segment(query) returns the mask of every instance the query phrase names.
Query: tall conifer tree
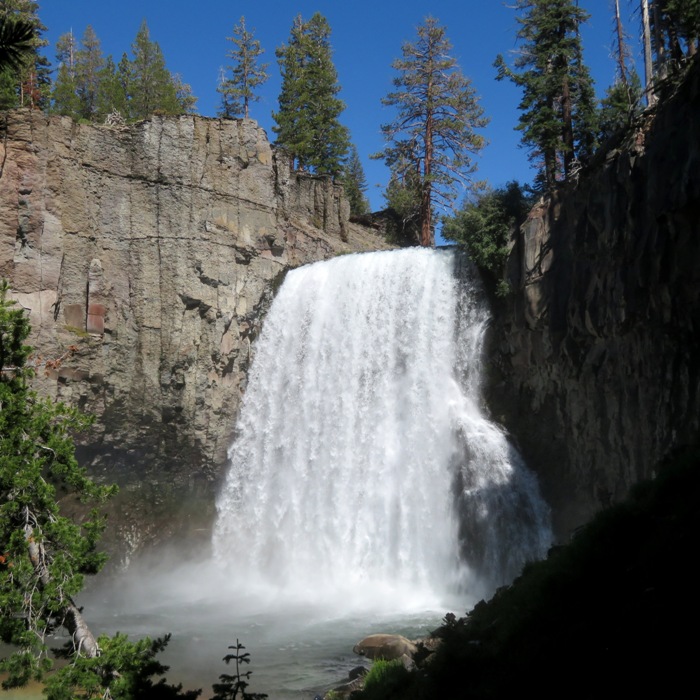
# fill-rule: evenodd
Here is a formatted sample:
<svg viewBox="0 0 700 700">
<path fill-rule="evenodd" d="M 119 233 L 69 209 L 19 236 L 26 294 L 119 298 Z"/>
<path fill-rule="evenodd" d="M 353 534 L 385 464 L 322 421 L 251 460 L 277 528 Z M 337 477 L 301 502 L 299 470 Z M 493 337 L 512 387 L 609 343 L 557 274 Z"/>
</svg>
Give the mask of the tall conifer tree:
<svg viewBox="0 0 700 700">
<path fill-rule="evenodd" d="M 486 143 L 476 130 L 488 124 L 471 83 L 462 73 L 455 58 L 449 54 L 452 48 L 445 31 L 435 18 L 429 17 L 417 29 L 417 41 L 403 43 L 402 58 L 394 60 L 393 67 L 399 74 L 393 81 L 395 90 L 382 100 L 383 104 L 397 108 L 397 116 L 391 123 L 381 126 L 388 145 L 377 157 L 382 157 L 392 170 L 392 197 L 400 197 L 404 221 L 417 217 L 420 230 L 420 245 L 429 246 L 434 242 L 433 207 L 451 204 L 455 197 L 458 185 L 464 182 L 475 168 L 473 157 Z M 411 196 L 416 199 L 411 206 Z"/>
<path fill-rule="evenodd" d="M 356 147 L 351 145 L 349 151 L 349 155 L 343 172 L 342 179 L 346 196 L 350 206 L 351 215 L 362 215 L 368 213 L 370 208 L 365 194 L 367 187 L 365 172 Z"/>
<path fill-rule="evenodd" d="M 259 64 L 259 58 L 264 52 L 259 41 L 254 38 L 254 30 L 249 31 L 245 24 L 245 17 L 242 15 L 238 24 L 234 26 L 233 36 L 226 38 L 235 46 L 225 54 L 234 62 L 228 68 L 231 74 L 229 78 L 223 77 L 217 90 L 222 95 L 220 117 L 231 118 L 241 115 L 245 118 L 249 118 L 249 104 L 260 99 L 255 90 L 269 78 L 266 70 L 269 64 Z"/>
<path fill-rule="evenodd" d="M 144 119 L 149 117 L 157 111 L 166 114 L 177 114 L 183 112 L 177 100 L 177 93 L 170 72 L 167 70 L 162 52 L 158 43 L 151 39 L 149 29 L 144 19 L 132 45 L 133 59 L 131 63 L 130 104 L 130 116 L 135 119 Z"/>
<path fill-rule="evenodd" d="M 273 114 L 276 124 L 272 129 L 277 135 L 277 144 L 287 149 L 299 168 L 310 168 L 315 172 L 337 176 L 341 175 L 349 144 L 348 130 L 340 123 L 339 118 L 345 106 L 337 96 L 340 91 L 337 74 L 332 59 L 332 51 L 330 43 L 330 27 L 326 19 L 317 12 L 307 23 L 299 16 L 295 19 L 288 44 L 281 46 L 276 52 L 282 75 L 282 87 L 279 99 L 279 111 Z"/>
<path fill-rule="evenodd" d="M 58 65 L 57 77 L 54 82 L 52 93 L 52 112 L 59 114 L 69 116 L 75 119 L 80 118 L 80 106 L 77 92 L 76 69 L 76 57 L 78 49 L 74 35 L 72 31 L 60 36 L 56 43 L 56 58 Z"/>
<path fill-rule="evenodd" d="M 519 30 L 517 34 L 522 46 L 511 70 L 501 55 L 497 56 L 498 80 L 508 78 L 524 90 L 520 105 L 521 115 L 517 129 L 522 131 L 522 143 L 531 149 L 531 158 L 540 164 L 541 179 L 549 190 L 559 181 L 568 179 L 574 172 L 576 159 L 583 162 L 594 150 L 597 122 L 593 82 L 583 60 L 579 27 L 589 16 L 574 0 L 517 0 Z"/>
<path fill-rule="evenodd" d="M 94 120 L 97 115 L 99 84 L 101 77 L 101 73 L 105 60 L 102 53 L 100 42 L 91 25 L 87 25 L 81 41 L 81 49 L 78 51 L 75 70 L 76 74 L 77 92 L 80 102 L 81 115 L 87 120 Z"/>
</svg>

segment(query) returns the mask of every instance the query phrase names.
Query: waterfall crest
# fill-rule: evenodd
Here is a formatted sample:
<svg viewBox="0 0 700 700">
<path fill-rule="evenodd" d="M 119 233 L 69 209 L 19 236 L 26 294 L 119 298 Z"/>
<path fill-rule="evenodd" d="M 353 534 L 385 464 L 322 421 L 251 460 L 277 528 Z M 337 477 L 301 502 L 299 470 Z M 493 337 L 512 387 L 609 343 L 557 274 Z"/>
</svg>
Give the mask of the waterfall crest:
<svg viewBox="0 0 700 700">
<path fill-rule="evenodd" d="M 526 560 L 542 556 L 550 542 L 547 508 L 539 496 L 537 485 L 500 428 L 486 419 L 480 407 L 480 354 L 488 315 L 473 285 L 457 283 L 454 252 L 410 249 L 344 256 L 290 271 L 273 303 L 257 344 L 234 442 L 229 452 L 230 468 L 217 504 L 218 516 L 214 534 L 214 557 L 227 568 L 229 576 L 243 589 L 307 602 L 333 596 L 347 606 L 350 598 L 393 602 L 396 608 L 437 604 L 453 593 L 479 595 L 516 574 Z"/>
</svg>

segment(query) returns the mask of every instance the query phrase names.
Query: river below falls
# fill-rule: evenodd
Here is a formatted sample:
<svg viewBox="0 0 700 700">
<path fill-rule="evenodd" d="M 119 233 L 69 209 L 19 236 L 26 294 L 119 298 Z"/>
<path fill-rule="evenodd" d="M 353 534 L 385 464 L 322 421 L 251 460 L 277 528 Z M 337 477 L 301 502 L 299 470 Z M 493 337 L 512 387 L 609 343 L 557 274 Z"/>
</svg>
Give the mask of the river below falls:
<svg viewBox="0 0 700 700">
<path fill-rule="evenodd" d="M 317 604 L 272 597 L 251 596 L 230 587 L 207 564 L 192 565 L 187 572 L 183 567 L 153 573 L 134 571 L 107 586 L 95 587 L 80 599 L 86 619 L 95 632 L 112 634 L 118 631 L 133 637 L 173 635 L 159 659 L 172 669 L 165 675 L 170 683 L 182 683 L 186 689 L 203 688 L 202 698 L 210 697 L 212 685 L 222 673 L 232 673 L 233 665 L 227 666 L 222 659 L 239 639 L 252 661 L 244 670 L 252 670 L 249 692 L 267 693 L 271 700 L 309 700 L 346 681 L 350 670 L 359 665 L 370 666 L 369 661 L 352 653 L 353 646 L 366 635 L 383 632 L 402 634 L 410 638 L 423 637 L 439 625 L 446 612 L 465 613 L 466 601 L 446 601 L 444 607 L 421 608 L 420 601 L 394 599 L 393 606 L 382 600 L 383 610 L 368 595 L 363 606 L 362 594 L 352 601 L 333 600 L 328 596 Z"/>
</svg>

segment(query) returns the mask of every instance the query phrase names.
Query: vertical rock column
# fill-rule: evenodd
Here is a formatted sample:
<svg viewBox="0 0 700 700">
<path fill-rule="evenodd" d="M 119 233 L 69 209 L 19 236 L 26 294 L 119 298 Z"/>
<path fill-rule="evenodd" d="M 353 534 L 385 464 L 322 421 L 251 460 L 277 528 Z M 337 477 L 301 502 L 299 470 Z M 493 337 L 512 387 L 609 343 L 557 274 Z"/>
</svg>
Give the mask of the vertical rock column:
<svg viewBox="0 0 700 700">
<path fill-rule="evenodd" d="M 87 308 L 86 327 L 87 333 L 104 335 L 106 309 L 102 292 L 103 286 L 103 271 L 101 263 L 99 259 L 95 258 L 91 262 L 88 277 Z"/>
</svg>

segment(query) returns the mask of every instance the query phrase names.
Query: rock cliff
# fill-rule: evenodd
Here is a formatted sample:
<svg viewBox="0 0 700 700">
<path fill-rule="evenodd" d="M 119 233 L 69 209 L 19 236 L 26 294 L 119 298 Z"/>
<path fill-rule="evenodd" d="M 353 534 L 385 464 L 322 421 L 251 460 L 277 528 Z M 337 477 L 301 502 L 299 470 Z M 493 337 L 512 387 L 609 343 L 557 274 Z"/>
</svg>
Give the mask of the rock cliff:
<svg viewBox="0 0 700 700">
<path fill-rule="evenodd" d="M 647 113 L 627 141 L 609 150 L 582 175 L 579 183 L 535 207 L 520 233 L 510 260 L 509 276 L 518 293 L 500 307 L 491 336 L 491 401 L 494 412 L 514 433 L 530 465 L 538 471 L 546 497 L 552 506 L 556 531 L 562 535 L 579 525 L 605 504 L 621 499 L 637 480 L 651 476 L 655 464 L 676 447 L 696 441 L 700 422 L 700 62 L 696 61 L 680 89 L 654 112 Z"/>
<path fill-rule="evenodd" d="M 13 295 L 31 313 L 32 344 L 46 358 L 66 357 L 60 366 L 40 376 L 41 391 L 78 406 L 98 417 L 93 432 L 80 438 L 80 456 L 98 478 L 119 483 L 122 489 L 112 528 L 131 551 L 183 528 L 205 528 L 213 509 L 215 485 L 225 465 L 255 335 L 277 285 L 289 268 L 345 252 L 386 247 L 371 231 L 349 223 L 349 208 L 340 188 L 328 179 L 292 173 L 284 156 L 273 151 L 263 130 L 252 120 L 226 121 L 196 117 L 154 118 L 126 128 L 86 125 L 29 111 L 5 113 L 0 124 L 0 277 L 9 279 Z"/>
</svg>

